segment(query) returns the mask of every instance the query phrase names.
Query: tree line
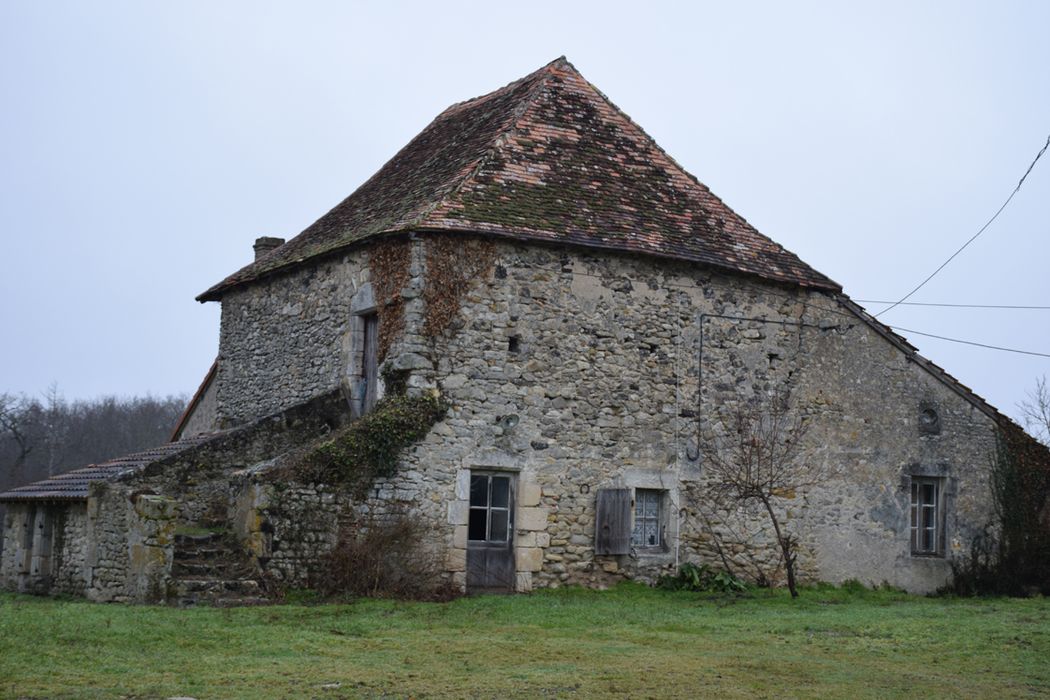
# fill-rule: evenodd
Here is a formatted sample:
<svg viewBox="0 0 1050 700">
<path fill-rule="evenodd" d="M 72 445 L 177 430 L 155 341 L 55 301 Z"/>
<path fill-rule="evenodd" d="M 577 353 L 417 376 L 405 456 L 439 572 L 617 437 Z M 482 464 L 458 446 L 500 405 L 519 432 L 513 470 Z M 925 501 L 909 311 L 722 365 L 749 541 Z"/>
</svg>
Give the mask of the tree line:
<svg viewBox="0 0 1050 700">
<path fill-rule="evenodd" d="M 38 397 L 22 394 L 0 393 L 0 492 L 71 470 L 167 442 L 187 402 L 186 396 L 146 397 L 105 396 L 93 399 L 67 401 L 54 385 Z"/>
</svg>

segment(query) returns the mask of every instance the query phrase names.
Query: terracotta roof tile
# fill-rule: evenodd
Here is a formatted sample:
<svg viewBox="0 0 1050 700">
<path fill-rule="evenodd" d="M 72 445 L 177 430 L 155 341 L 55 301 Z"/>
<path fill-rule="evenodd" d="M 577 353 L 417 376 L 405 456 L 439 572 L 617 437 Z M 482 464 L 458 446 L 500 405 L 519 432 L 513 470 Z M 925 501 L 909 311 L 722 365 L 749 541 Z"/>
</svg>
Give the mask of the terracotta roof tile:
<svg viewBox="0 0 1050 700">
<path fill-rule="evenodd" d="M 625 251 L 704 263 L 787 283 L 838 291 L 839 285 L 802 262 L 799 258 L 757 231 L 678 164 L 563 58 L 495 92 L 449 107 L 360 188 L 298 236 L 204 292 L 199 301 L 216 300 L 230 288 L 369 238 L 404 231 L 459 231 Z"/>
<path fill-rule="evenodd" d="M 0 501 L 55 500 L 83 500 L 87 498 L 89 486 L 91 482 L 112 480 L 128 473 L 136 472 L 154 462 L 195 446 L 214 436 L 212 435 L 200 435 L 153 448 L 64 473 L 1 493 Z"/>
</svg>

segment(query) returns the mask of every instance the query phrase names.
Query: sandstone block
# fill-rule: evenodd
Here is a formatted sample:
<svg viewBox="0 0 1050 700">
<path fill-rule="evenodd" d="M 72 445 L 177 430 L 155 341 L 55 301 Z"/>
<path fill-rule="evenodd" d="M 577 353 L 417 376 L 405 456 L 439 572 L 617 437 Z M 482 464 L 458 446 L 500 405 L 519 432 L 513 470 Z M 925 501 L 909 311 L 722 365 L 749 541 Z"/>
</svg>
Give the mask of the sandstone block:
<svg viewBox="0 0 1050 700">
<path fill-rule="evenodd" d="M 465 501 L 469 501 L 470 483 L 470 469 L 461 469 L 456 472 L 455 495 L 457 500 Z"/>
<path fill-rule="evenodd" d="M 465 549 L 449 549 L 446 554 L 445 567 L 447 571 L 457 572 L 466 571 L 466 563 L 467 553 Z"/>
<path fill-rule="evenodd" d="M 541 495 L 541 488 L 539 484 L 529 481 L 519 484 L 518 495 L 519 506 L 528 507 L 539 506 Z"/>
<path fill-rule="evenodd" d="M 543 563 L 543 550 L 536 548 L 520 547 L 516 549 L 516 567 L 517 571 L 530 572 L 541 571 Z"/>
<path fill-rule="evenodd" d="M 517 526 L 520 529 L 530 531 L 538 531 L 545 530 L 547 526 L 547 515 L 544 509 L 537 507 L 524 507 L 519 510 Z M 465 525 L 466 520 L 462 521 Z"/>
<path fill-rule="evenodd" d="M 467 525 L 469 514 L 469 505 L 468 501 L 459 500 L 448 503 L 448 522 L 453 525 Z"/>
</svg>

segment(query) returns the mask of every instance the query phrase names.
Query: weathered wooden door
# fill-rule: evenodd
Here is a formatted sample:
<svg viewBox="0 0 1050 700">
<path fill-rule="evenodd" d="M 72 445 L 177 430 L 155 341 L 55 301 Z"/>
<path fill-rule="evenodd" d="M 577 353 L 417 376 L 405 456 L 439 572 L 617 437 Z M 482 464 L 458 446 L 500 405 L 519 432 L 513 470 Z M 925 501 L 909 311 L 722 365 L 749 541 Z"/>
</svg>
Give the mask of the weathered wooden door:
<svg viewBox="0 0 1050 700">
<path fill-rule="evenodd" d="M 505 592 L 514 590 L 515 568 L 513 544 L 514 534 L 514 484 L 513 474 L 471 471 L 467 561 L 467 587 L 469 592 Z"/>
<path fill-rule="evenodd" d="M 363 316 L 363 346 L 362 373 L 365 390 L 362 402 L 362 413 L 367 413 L 373 408 L 377 400 L 378 380 L 377 366 L 378 362 L 378 314 L 372 313 Z"/>
</svg>

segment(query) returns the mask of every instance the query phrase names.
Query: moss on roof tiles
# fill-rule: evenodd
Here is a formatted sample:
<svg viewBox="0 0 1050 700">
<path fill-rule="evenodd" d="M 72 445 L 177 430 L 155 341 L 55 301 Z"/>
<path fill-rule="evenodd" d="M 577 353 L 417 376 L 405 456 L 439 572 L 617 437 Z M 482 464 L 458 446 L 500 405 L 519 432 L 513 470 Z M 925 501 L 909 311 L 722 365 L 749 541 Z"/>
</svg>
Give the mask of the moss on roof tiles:
<svg viewBox="0 0 1050 700">
<path fill-rule="evenodd" d="M 414 230 L 471 231 L 672 257 L 704 263 L 793 284 L 836 290 L 841 287 L 753 228 L 661 150 L 657 144 L 562 58 L 495 92 L 449 107 L 354 193 L 289 242 L 217 284 L 198 297 L 202 301 L 219 299 L 226 290 L 327 253 L 379 235 Z"/>
</svg>

